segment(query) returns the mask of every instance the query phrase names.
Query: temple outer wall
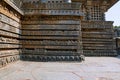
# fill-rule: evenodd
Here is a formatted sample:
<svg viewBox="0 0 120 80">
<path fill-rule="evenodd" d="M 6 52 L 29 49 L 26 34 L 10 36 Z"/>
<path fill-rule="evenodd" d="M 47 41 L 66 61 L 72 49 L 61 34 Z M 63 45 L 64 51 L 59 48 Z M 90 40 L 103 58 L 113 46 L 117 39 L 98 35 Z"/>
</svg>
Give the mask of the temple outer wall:
<svg viewBox="0 0 120 80">
<path fill-rule="evenodd" d="M 114 38 L 113 23 L 112 21 L 82 21 L 82 36 L 83 48 L 83 52 L 85 56 L 117 56 L 116 47 L 115 39 Z"/>
<path fill-rule="evenodd" d="M 20 27 L 21 29 L 21 23 L 20 19 L 21 15 L 19 11 L 16 10 L 14 6 L 15 6 L 15 5 L 9 2 L 7 2 L 3 0 L 0 3 L 0 67 L 6 66 L 8 64 L 16 61 L 20 59 L 19 56 L 21 45 L 19 41 L 21 32 Z"/>
</svg>

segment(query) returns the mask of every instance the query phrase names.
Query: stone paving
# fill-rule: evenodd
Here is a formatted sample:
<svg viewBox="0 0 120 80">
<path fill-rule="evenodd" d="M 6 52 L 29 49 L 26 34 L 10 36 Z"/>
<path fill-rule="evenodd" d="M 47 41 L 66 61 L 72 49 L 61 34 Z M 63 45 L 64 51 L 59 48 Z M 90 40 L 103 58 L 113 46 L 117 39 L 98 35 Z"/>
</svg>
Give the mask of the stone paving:
<svg viewBox="0 0 120 80">
<path fill-rule="evenodd" d="M 120 57 L 86 57 L 86 61 L 81 63 L 79 62 L 38 62 L 20 61 L 16 62 L 5 67 L 0 69 L 0 80 L 120 80 Z"/>
</svg>

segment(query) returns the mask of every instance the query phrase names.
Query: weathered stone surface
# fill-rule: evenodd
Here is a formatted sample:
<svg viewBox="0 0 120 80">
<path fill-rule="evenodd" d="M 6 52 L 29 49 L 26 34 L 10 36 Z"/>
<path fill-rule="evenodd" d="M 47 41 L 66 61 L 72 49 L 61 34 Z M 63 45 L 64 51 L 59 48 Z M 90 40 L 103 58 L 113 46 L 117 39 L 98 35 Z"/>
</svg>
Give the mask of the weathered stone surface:
<svg viewBox="0 0 120 80">
<path fill-rule="evenodd" d="M 0 1 L 0 67 L 3 67 L 12 62 L 14 62 L 20 59 L 19 57 L 20 49 L 21 46 L 19 40 L 21 32 L 20 29 L 21 26 L 20 21 L 20 14 L 12 8 L 6 3 L 4 1 Z"/>
<path fill-rule="evenodd" d="M 93 21 L 89 22 L 86 21 L 82 22 L 82 37 L 83 47 L 83 51 L 86 56 L 117 56 L 116 50 L 116 46 L 115 41 L 113 37 L 114 34 L 112 26 L 112 22 L 109 22 L 105 21 L 107 22 L 101 21 Z"/>
<path fill-rule="evenodd" d="M 80 3 L 71 3 L 70 4 L 66 3 L 62 4 L 61 6 L 56 5 L 55 3 L 51 5 L 47 4 L 48 3 L 42 4 L 46 6 L 44 7 L 38 8 L 40 9 L 36 11 L 37 7 L 34 3 L 31 3 L 31 7 L 30 5 L 29 8 L 26 1 L 24 5 L 23 3 L 23 10 L 25 10 L 25 15 L 22 19 L 22 37 L 21 35 L 22 41 L 21 39 L 22 45 L 22 53 L 24 60 L 35 60 L 46 61 L 72 61 L 70 60 L 77 61 L 82 61 L 82 57 L 81 56 L 83 53 L 82 48 L 82 44 L 81 22 L 81 16 L 83 16 L 81 13 L 80 8 L 76 8 L 75 6 L 76 6 L 79 4 L 79 7 L 81 6 Z M 62 7 L 63 5 L 67 7 L 63 8 Z M 53 10 L 57 7 L 59 7 L 55 10 Z M 50 6 L 47 10 L 48 5 Z M 32 16 L 29 15 L 33 14 L 32 15 Z M 77 5 L 73 5 L 74 4 L 75 4 Z M 70 9 L 72 10 L 69 10 Z M 32 12 L 29 12 L 30 11 Z M 43 14 L 45 15 L 42 15 Z M 39 40 L 40 39 L 42 40 Z"/>
<path fill-rule="evenodd" d="M 112 22 L 108 21 L 105 21 L 105 16 L 104 14 L 110 6 L 117 2 L 116 0 L 110 0 L 109 2 L 104 0 L 99 1 L 97 0 L 73 0 L 69 2 L 70 1 L 67 2 L 63 0 L 54 1 L 44 1 L 38 0 L 34 1 L 30 0 L 26 0 L 22 1 L 18 0 L 1 0 L 0 5 L 0 57 L 1 61 L 0 64 L 0 68 L 3 64 L 5 65 L 10 62 L 16 61 L 14 56 L 19 55 L 20 52 L 21 54 L 21 59 L 23 58 L 27 60 L 31 60 L 46 61 L 79 61 L 84 60 L 83 56 L 83 53 L 88 56 L 116 56 L 116 50 L 115 41 L 113 38 L 114 34 L 113 33 Z M 22 13 L 23 10 L 25 14 Z"/>
</svg>

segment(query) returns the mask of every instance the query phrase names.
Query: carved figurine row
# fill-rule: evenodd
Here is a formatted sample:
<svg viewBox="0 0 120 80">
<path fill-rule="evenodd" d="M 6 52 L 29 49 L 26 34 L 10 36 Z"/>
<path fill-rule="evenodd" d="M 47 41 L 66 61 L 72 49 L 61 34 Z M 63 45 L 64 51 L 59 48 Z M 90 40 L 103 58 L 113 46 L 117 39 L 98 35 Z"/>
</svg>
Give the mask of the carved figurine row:
<svg viewBox="0 0 120 80">
<path fill-rule="evenodd" d="M 9 9 L 9 7 L 6 3 L 6 5 L 3 3 L 4 4 L 0 3 L 0 13 L 4 14 L 4 15 L 8 16 L 12 19 L 18 22 L 20 22 L 20 15 L 16 12 L 11 9 Z"/>
<path fill-rule="evenodd" d="M 12 56 L 4 57 L 0 58 L 0 68 L 5 66 L 10 63 L 17 61 L 20 59 L 19 55 L 16 55 Z"/>
<path fill-rule="evenodd" d="M 85 59 L 86 58 L 82 55 L 78 56 L 48 56 L 34 55 L 23 55 L 20 57 L 24 60 L 35 61 L 40 61 L 44 62 L 51 61 L 84 61 Z"/>
</svg>

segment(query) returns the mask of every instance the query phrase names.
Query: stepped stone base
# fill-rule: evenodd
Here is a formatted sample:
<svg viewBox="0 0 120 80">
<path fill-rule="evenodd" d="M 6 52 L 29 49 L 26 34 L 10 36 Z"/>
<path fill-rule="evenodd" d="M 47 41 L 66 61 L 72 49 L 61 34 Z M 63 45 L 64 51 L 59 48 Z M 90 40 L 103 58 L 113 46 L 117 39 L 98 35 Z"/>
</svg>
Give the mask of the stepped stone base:
<svg viewBox="0 0 120 80">
<path fill-rule="evenodd" d="M 79 61 L 80 62 L 85 60 L 85 57 L 83 55 L 77 56 L 48 56 L 34 55 L 22 55 L 20 56 L 21 60 L 28 61 L 39 61 L 43 62 L 54 61 L 52 62 L 57 61 Z"/>
</svg>

